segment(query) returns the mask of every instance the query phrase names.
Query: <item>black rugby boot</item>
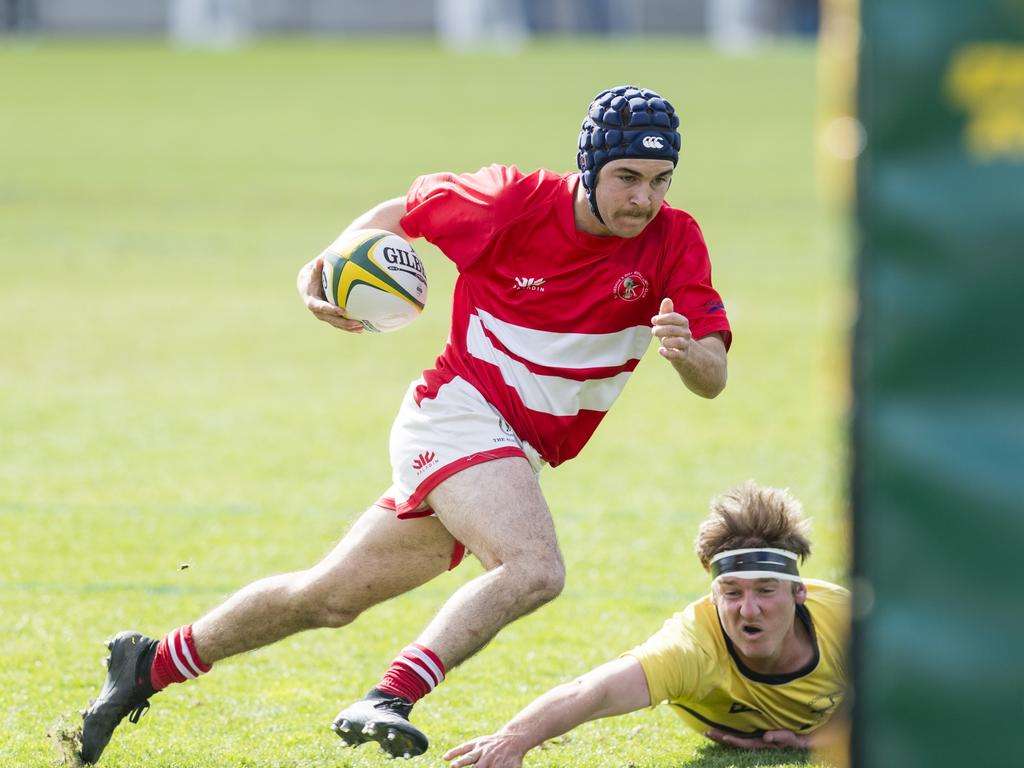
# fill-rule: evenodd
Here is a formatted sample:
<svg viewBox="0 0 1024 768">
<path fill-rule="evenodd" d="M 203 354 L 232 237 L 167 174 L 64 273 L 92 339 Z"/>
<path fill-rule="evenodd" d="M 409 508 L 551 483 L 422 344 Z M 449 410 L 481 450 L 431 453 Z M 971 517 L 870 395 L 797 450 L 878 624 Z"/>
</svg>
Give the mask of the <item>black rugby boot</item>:
<svg viewBox="0 0 1024 768">
<path fill-rule="evenodd" d="M 332 728 L 342 740 L 343 746 L 357 746 L 370 740 L 378 743 L 382 751 L 392 757 L 411 758 L 422 754 L 428 749 L 428 738 L 408 721 L 413 704 L 404 698 L 386 693 L 374 688 L 361 700 L 344 709 L 334 720 Z"/>
<path fill-rule="evenodd" d="M 108 670 L 106 679 L 99 695 L 83 713 L 84 721 L 82 740 L 82 759 L 85 763 L 92 764 L 97 762 L 110 739 L 114 730 L 126 715 L 134 724 L 149 707 L 149 698 L 155 692 L 151 685 L 149 674 L 158 641 L 144 636 L 137 632 L 126 631 L 118 634 L 106 643 L 110 653 L 106 660 Z"/>
</svg>

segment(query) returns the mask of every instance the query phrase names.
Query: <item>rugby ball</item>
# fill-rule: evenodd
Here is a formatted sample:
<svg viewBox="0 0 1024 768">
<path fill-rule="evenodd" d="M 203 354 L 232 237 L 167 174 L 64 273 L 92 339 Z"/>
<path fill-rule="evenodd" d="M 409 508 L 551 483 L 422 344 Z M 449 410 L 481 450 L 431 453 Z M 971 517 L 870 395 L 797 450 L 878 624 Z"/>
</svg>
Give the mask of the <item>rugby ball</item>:
<svg viewBox="0 0 1024 768">
<path fill-rule="evenodd" d="M 412 246 L 404 239 L 386 230 L 364 229 L 342 234 L 323 254 L 322 284 L 327 301 L 344 310 L 346 317 L 360 321 L 365 329 L 372 332 L 391 332 L 405 327 L 421 314 L 427 299 L 427 279 L 423 265 Z"/>
</svg>

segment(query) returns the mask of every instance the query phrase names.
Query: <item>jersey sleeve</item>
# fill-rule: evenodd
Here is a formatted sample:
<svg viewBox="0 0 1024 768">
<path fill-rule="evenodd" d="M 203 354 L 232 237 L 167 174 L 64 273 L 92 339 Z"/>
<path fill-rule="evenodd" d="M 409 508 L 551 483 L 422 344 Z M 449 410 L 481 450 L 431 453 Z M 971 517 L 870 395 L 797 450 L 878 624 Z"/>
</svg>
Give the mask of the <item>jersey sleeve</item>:
<svg viewBox="0 0 1024 768">
<path fill-rule="evenodd" d="M 462 270 L 478 257 L 503 220 L 504 194 L 522 175 L 512 166 L 491 165 L 472 173 L 438 173 L 421 176 L 414 181 L 406 197 L 406 213 L 400 222 L 404 231 L 412 237 L 423 237 L 437 247 Z"/>
<path fill-rule="evenodd" d="M 808 589 L 808 606 L 811 611 L 822 654 L 828 656 L 827 662 L 835 669 L 842 679 L 849 679 L 849 673 L 847 653 L 850 634 L 851 612 L 851 593 L 843 587 L 827 582 L 811 579 L 805 579 Z"/>
<path fill-rule="evenodd" d="M 732 334 L 723 300 L 712 284 L 711 265 L 706 243 L 698 225 L 693 219 L 688 218 L 682 226 L 682 237 L 672 237 L 673 241 L 681 241 L 667 261 L 663 282 L 665 295 L 672 299 L 675 311 L 687 317 L 693 337 L 698 339 L 715 332 L 721 332 L 727 349 L 731 346 Z"/>
<path fill-rule="evenodd" d="M 705 677 L 705 668 L 710 658 L 701 647 L 692 628 L 693 621 L 692 608 L 668 619 L 660 630 L 646 641 L 622 655 L 637 658 L 644 672 L 650 692 L 650 702 L 653 706 L 665 701 L 690 700 L 700 697 Z"/>
</svg>

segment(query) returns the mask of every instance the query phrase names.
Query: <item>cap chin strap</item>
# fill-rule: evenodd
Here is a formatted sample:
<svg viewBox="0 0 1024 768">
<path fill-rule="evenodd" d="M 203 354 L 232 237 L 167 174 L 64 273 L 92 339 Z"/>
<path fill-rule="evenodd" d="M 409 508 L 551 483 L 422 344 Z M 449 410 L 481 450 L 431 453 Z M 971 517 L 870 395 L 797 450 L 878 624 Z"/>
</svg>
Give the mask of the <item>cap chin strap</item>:
<svg viewBox="0 0 1024 768">
<path fill-rule="evenodd" d="M 590 190 L 586 190 L 586 193 L 591 210 L 601 224 L 607 227 L 607 225 L 602 216 L 598 208 L 596 200 L 596 191 L 597 179 L 595 178 L 592 188 Z"/>
<path fill-rule="evenodd" d="M 714 582 L 722 578 L 731 578 L 752 579 L 771 578 L 801 583 L 798 567 L 798 556 L 794 553 L 786 550 L 770 548 L 746 548 L 726 551 L 716 554 L 710 561 L 710 571 Z"/>
</svg>

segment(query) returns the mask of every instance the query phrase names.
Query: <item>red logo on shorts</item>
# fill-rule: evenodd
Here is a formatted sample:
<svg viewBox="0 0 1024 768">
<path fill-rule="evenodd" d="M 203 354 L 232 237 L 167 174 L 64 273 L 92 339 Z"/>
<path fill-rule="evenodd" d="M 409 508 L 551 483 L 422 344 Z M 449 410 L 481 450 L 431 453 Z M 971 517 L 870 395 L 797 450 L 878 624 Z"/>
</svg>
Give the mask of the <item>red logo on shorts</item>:
<svg viewBox="0 0 1024 768">
<path fill-rule="evenodd" d="M 425 452 L 418 455 L 416 459 L 412 462 L 412 468 L 417 471 L 421 471 L 436 462 L 436 454 L 433 452 Z"/>
</svg>

